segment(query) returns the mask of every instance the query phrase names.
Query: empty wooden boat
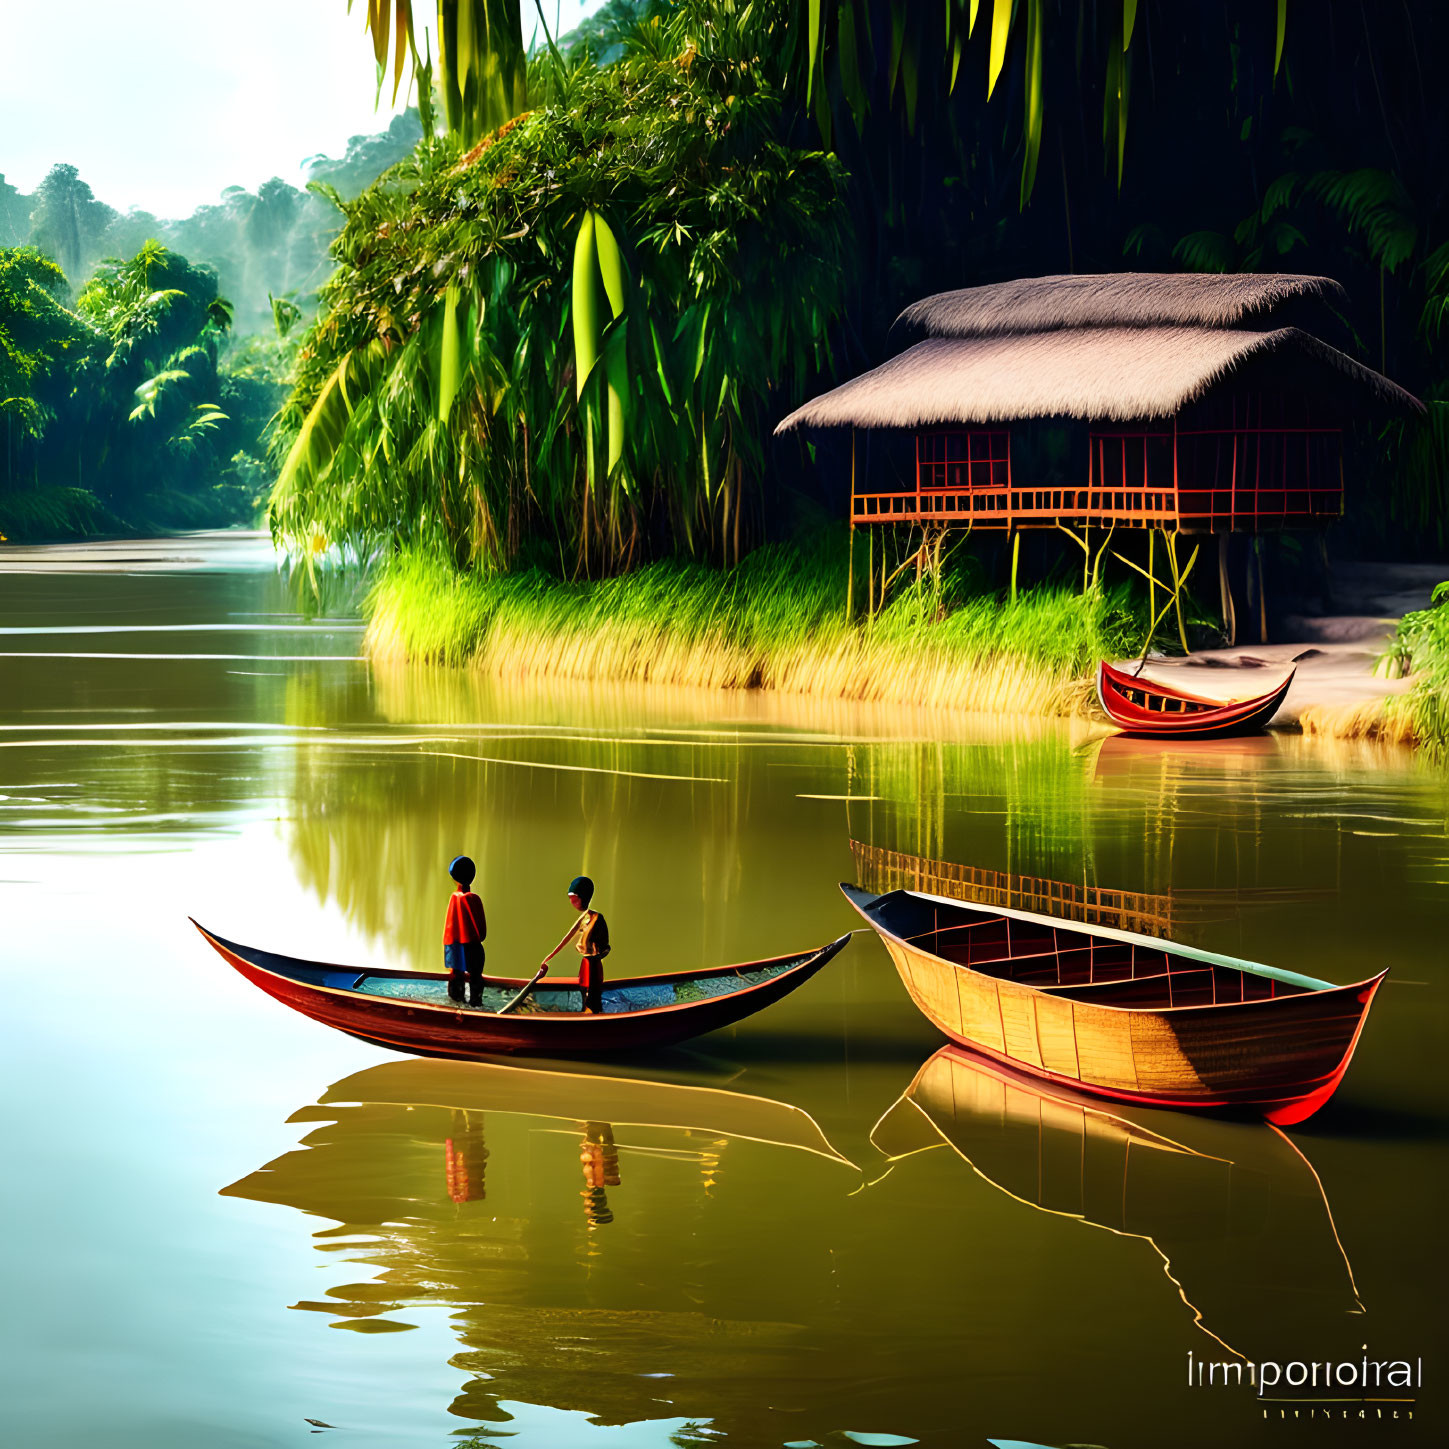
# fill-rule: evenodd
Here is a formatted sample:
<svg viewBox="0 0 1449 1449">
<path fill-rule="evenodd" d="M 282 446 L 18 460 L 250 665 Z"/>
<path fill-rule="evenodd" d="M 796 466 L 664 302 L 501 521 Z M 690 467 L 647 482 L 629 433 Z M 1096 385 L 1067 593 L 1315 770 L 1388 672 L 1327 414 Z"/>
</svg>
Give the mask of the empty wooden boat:
<svg viewBox="0 0 1449 1449">
<path fill-rule="evenodd" d="M 1098 699 L 1106 716 L 1123 731 L 1138 736 L 1185 738 L 1217 738 L 1252 733 L 1264 728 L 1283 703 L 1295 674 L 1293 669 L 1273 690 L 1251 698 L 1227 701 L 1196 695 L 1156 681 L 1119 670 L 1104 661 L 1100 664 L 1097 682 Z"/>
<path fill-rule="evenodd" d="M 876 897 L 844 883 L 841 890 L 881 937 L 917 1007 L 954 1041 L 1025 1072 L 1112 1099 L 1176 1108 L 1253 1110 L 1282 1125 L 1303 1121 L 1327 1101 L 1347 1070 L 1375 993 L 1387 972 L 1345 986 L 1132 933 L 997 907 L 972 906 L 938 896 L 900 890 Z"/>
<path fill-rule="evenodd" d="M 224 940 L 193 921 L 201 935 L 248 981 L 301 1014 L 371 1043 L 409 1054 L 465 1059 L 498 1054 L 588 1055 L 666 1045 L 730 1025 L 778 1001 L 808 980 L 849 942 L 848 935 L 814 951 L 737 965 L 606 981 L 600 1014 L 585 1013 L 578 978 L 547 977 L 509 1014 L 498 1013 L 528 982 L 488 976 L 481 1007 L 469 1007 L 449 1000 L 445 974 L 394 969 L 367 969 L 301 960 Z"/>
</svg>

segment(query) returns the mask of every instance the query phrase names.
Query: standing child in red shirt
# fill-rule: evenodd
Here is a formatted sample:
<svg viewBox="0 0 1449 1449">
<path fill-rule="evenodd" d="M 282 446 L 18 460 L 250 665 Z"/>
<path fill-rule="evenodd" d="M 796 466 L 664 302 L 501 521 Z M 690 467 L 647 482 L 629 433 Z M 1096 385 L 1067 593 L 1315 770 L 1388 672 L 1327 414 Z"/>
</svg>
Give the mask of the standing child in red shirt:
<svg viewBox="0 0 1449 1449">
<path fill-rule="evenodd" d="M 445 964 L 448 970 L 448 994 L 451 999 L 461 1003 L 464 999 L 464 982 L 466 977 L 470 1006 L 482 1005 L 482 987 L 485 957 L 486 919 L 481 899 L 470 889 L 476 873 L 474 862 L 468 856 L 459 856 L 452 861 L 447 870 L 458 886 L 450 898 L 443 935 Z"/>
</svg>

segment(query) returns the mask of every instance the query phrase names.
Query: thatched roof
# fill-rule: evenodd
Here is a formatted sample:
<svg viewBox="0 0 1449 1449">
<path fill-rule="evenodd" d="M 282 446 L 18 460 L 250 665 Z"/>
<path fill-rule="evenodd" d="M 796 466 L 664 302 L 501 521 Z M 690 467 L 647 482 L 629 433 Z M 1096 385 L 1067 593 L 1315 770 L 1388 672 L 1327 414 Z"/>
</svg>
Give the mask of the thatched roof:
<svg viewBox="0 0 1449 1449">
<path fill-rule="evenodd" d="M 900 314 L 895 325 L 929 336 L 975 337 L 1079 327 L 1235 326 L 1252 322 L 1262 324 L 1294 303 L 1327 312 L 1327 304 L 1347 304 L 1344 288 L 1329 278 L 1286 274 L 1119 273 L 1032 278 L 941 293 L 915 303 Z"/>
<path fill-rule="evenodd" d="M 1257 332 L 1211 327 L 1156 327 L 1088 327 L 1000 336 L 927 339 L 878 367 L 818 397 L 786 418 L 776 432 L 805 427 L 911 428 L 958 423 L 986 423 L 1055 416 L 1124 421 L 1172 416 L 1230 375 L 1249 367 L 1259 380 L 1344 388 L 1382 406 L 1423 411 L 1412 394 L 1296 327 Z"/>
</svg>

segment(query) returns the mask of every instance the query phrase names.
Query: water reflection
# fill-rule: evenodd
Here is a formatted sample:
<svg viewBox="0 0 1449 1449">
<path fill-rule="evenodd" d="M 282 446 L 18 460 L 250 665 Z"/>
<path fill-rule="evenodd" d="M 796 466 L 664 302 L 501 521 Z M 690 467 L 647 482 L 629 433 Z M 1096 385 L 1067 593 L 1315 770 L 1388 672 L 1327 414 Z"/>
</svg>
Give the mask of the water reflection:
<svg viewBox="0 0 1449 1449">
<path fill-rule="evenodd" d="M 1181 888 L 1168 892 L 1131 891 L 1097 884 L 1014 874 L 956 862 L 936 860 L 851 839 L 857 882 L 865 889 L 881 894 L 901 889 L 933 894 L 964 902 L 1038 913 L 1062 919 L 1184 942 L 1208 920 L 1231 919 L 1244 908 L 1326 900 L 1333 894 L 1327 889 L 1254 886 L 1221 889 Z"/>
<path fill-rule="evenodd" d="M 1364 1329 L 1362 1303 L 1322 1183 L 1308 1158 L 1285 1134 L 1266 1124 L 1094 1103 L 1069 1092 L 1016 1077 L 951 1046 L 933 1054 L 872 1131 L 871 1140 L 893 1162 L 944 1144 L 985 1180 L 1027 1207 L 1144 1241 L 1161 1257 L 1164 1274 L 1200 1329 L 1230 1352 L 1255 1361 L 1295 1344 L 1295 1351 L 1350 1349 Z"/>
<path fill-rule="evenodd" d="M 428 1309 L 446 1308 L 462 1347 L 449 1362 L 470 1377 L 451 1407 L 463 1419 L 485 1423 L 507 1420 L 506 1401 L 545 1404 L 615 1424 L 660 1418 L 675 1399 L 691 1414 L 743 1425 L 759 1414 L 758 1385 L 783 1373 L 771 1356 L 804 1347 L 799 1321 L 748 1314 L 738 1281 L 740 1244 L 792 1210 L 792 1201 L 842 1204 L 861 1178 L 806 1111 L 768 1097 L 672 1082 L 525 1068 L 409 1060 L 386 1064 L 347 1077 L 290 1120 L 313 1124 L 300 1146 L 223 1190 L 223 1195 L 285 1205 L 336 1223 L 316 1233 L 318 1250 L 343 1259 L 349 1279 L 363 1263 L 377 1271 L 368 1282 L 345 1281 L 291 1307 L 330 1315 L 333 1327 L 372 1334 L 406 1330 Z M 829 1295 L 829 1256 L 790 1254 L 805 1276 L 790 1285 L 797 1302 Z M 780 1247 L 758 1248 L 749 1273 L 766 1257 L 782 1267 Z M 739 1182 L 728 1163 L 743 1152 Z M 769 1182 L 762 1202 L 750 1184 Z"/>
</svg>

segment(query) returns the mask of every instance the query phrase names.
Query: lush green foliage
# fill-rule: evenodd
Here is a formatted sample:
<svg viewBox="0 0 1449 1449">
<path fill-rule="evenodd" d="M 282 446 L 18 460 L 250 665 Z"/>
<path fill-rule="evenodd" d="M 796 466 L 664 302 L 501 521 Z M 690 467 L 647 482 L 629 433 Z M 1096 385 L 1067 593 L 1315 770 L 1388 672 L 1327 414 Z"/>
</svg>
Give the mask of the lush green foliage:
<svg viewBox="0 0 1449 1449">
<path fill-rule="evenodd" d="M 1449 749 L 1449 581 L 1435 588 L 1432 606 L 1426 610 L 1408 614 L 1400 622 L 1389 653 L 1401 673 L 1413 672 L 1418 675 L 1407 702 L 1413 716 L 1415 734 L 1421 742 L 1441 750 Z"/>
<path fill-rule="evenodd" d="M 642 28 L 625 59 L 602 70 L 585 57 L 564 75 L 542 60 L 534 68 L 536 94 L 561 93 L 460 157 L 456 140 L 434 143 L 350 206 L 320 319 L 308 338 L 287 423 L 295 440 L 273 503 L 273 527 L 282 538 L 395 539 L 441 547 L 460 565 L 544 562 L 567 573 L 613 571 L 665 551 L 734 558 L 757 535 L 763 454 L 775 392 L 796 397 L 825 361 L 825 338 L 840 309 L 846 245 L 841 170 L 829 156 L 781 144 L 782 93 L 761 58 L 768 21 L 742 29 L 736 5 L 698 4 Z"/>
<path fill-rule="evenodd" d="M 277 402 L 277 385 L 246 377 L 227 379 L 218 370 L 218 354 L 232 321 L 228 303 L 219 297 L 215 275 L 149 241 L 131 260 L 103 263 L 70 308 L 66 280 L 58 267 L 29 247 L 0 252 L 0 421 L 4 428 L 0 475 L 0 509 L 14 534 L 83 531 L 125 519 L 136 523 L 215 524 L 253 516 L 262 486 L 259 436 Z"/>
<path fill-rule="evenodd" d="M 688 685 L 765 686 L 801 692 L 983 709 L 1038 711 L 1062 708 L 1075 682 L 1101 657 L 1121 657 L 1139 635 L 1121 592 L 1048 588 L 1027 591 L 1014 603 L 975 590 L 968 578 L 926 579 L 901 588 L 871 621 L 847 622 L 845 615 L 845 548 L 834 531 L 795 543 L 763 546 L 732 569 L 664 559 L 617 578 L 568 582 L 539 570 L 510 574 L 459 573 L 427 550 L 405 551 L 387 563 L 369 598 L 370 646 L 376 654 L 574 678 L 642 679 Z"/>
<path fill-rule="evenodd" d="M 315 183 L 322 194 L 300 189 L 275 176 L 252 192 L 240 186 L 227 187 L 217 202 L 197 207 L 189 216 L 167 220 L 141 209 L 119 210 L 98 200 L 73 165 L 55 165 L 32 194 L 24 195 L 0 177 L 0 247 L 34 246 L 58 264 L 67 277 L 82 283 L 102 259 L 135 255 L 150 238 L 217 272 L 222 293 L 234 303 L 236 328 L 243 336 L 272 329 L 271 297 L 289 298 L 310 316 L 315 308 L 317 290 L 329 272 L 328 248 L 339 228 L 339 217 L 326 192 L 334 190 L 346 198 L 355 197 L 389 167 L 409 156 L 422 134 L 416 109 L 394 116 L 385 132 L 351 137 L 342 157 L 315 154 L 302 163 L 310 186 Z"/>
</svg>

